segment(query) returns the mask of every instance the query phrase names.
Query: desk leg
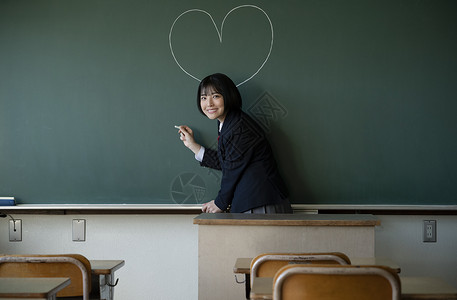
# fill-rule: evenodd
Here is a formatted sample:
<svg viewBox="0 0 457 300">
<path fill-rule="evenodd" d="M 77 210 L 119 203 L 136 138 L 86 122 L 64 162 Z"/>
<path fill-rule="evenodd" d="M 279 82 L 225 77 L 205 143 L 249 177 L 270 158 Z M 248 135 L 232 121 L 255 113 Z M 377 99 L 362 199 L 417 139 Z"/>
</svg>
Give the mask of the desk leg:
<svg viewBox="0 0 457 300">
<path fill-rule="evenodd" d="M 250 274 L 245 274 L 245 289 L 246 299 L 250 299 Z"/>
<path fill-rule="evenodd" d="M 100 295 L 100 299 L 111 300 L 113 300 L 113 293 L 114 287 L 109 285 L 113 285 L 113 278 L 112 274 L 108 274 L 106 275 L 100 275 L 99 280 Z"/>
</svg>

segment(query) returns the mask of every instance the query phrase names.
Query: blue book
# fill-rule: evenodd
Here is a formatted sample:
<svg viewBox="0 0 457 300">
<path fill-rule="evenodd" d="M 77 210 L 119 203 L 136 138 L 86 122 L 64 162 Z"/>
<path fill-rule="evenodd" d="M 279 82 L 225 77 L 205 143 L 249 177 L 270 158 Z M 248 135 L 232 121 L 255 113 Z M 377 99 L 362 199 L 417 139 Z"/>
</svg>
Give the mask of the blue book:
<svg viewBox="0 0 457 300">
<path fill-rule="evenodd" d="M 0 206 L 12 206 L 16 205 L 15 200 L 15 198 L 13 197 L 0 197 Z"/>
</svg>

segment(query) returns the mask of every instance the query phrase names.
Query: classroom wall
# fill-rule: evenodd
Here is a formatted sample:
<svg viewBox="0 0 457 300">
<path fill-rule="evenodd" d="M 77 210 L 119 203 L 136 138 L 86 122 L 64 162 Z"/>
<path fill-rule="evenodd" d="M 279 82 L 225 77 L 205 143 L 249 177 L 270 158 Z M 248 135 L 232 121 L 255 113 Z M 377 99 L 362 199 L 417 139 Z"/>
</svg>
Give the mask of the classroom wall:
<svg viewBox="0 0 457 300">
<path fill-rule="evenodd" d="M 388 257 L 399 264 L 402 269 L 402 275 L 415 276 L 437 276 L 441 277 L 457 288 L 457 236 L 456 232 L 457 224 L 457 216 L 409 215 L 390 215 L 388 216 L 378 216 L 381 221 L 381 226 L 377 227 L 375 232 L 376 238 L 376 245 L 375 250 L 376 256 L 384 257 Z M 437 243 L 423 243 L 423 220 L 437 220 Z"/>
<path fill-rule="evenodd" d="M 8 231 L 8 219 L 0 219 L 0 253 L 81 253 L 89 259 L 124 259 L 126 263 L 124 267 L 115 272 L 115 276 L 120 279 L 118 285 L 115 289 L 115 299 L 119 300 L 184 299 L 197 299 L 198 272 L 198 241 L 197 226 L 192 224 L 193 215 L 19 215 L 14 214 L 13 218 L 22 219 L 23 233 L 22 242 L 9 242 Z M 86 242 L 72 242 L 72 219 L 86 219 Z"/>
<path fill-rule="evenodd" d="M 82 253 L 90 259 L 125 259 L 126 265 L 116 272 L 116 277 L 120 278 L 119 283 L 115 290 L 115 299 L 120 300 L 136 299 L 140 300 L 161 299 L 198 299 L 198 227 L 192 223 L 193 215 L 27 215 L 13 214 L 14 218 L 23 219 L 23 242 L 9 242 L 8 233 L 8 219 L 0 219 L 0 253 Z M 376 256 L 390 258 L 401 266 L 403 275 L 416 276 L 439 276 L 457 288 L 457 236 L 455 232 L 457 216 L 441 216 L 384 215 L 378 216 L 382 224 L 376 228 Z M 422 222 L 427 219 L 437 220 L 437 243 L 422 243 Z M 71 242 L 71 225 L 73 219 L 86 219 L 86 242 Z"/>
</svg>

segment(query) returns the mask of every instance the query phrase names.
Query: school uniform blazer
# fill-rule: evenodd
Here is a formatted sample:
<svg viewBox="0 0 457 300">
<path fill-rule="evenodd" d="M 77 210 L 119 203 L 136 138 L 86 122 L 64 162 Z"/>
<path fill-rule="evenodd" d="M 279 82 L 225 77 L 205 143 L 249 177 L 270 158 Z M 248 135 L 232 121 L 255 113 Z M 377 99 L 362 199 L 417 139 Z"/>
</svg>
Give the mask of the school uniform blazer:
<svg viewBox="0 0 457 300">
<path fill-rule="evenodd" d="M 282 199 L 287 198 L 287 189 L 278 171 L 271 148 L 262 129 L 250 116 L 240 110 L 228 112 L 221 131 L 219 134 L 217 150 L 205 149 L 201 165 L 207 167 L 222 170 L 221 188 L 215 200 L 215 204 L 223 211 L 230 207 L 230 212 L 239 213 L 261 206 L 280 203 Z M 218 129 L 220 124 L 218 120 Z"/>
</svg>

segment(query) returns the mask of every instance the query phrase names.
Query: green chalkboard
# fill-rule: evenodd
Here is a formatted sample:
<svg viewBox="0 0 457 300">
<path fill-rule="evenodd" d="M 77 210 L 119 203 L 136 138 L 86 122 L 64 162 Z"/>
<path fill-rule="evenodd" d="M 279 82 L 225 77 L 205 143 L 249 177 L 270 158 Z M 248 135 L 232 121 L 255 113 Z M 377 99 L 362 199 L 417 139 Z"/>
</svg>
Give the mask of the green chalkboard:
<svg viewBox="0 0 457 300">
<path fill-rule="evenodd" d="M 35 204 L 200 203 L 214 199 L 219 188 L 221 173 L 200 167 L 189 150 L 182 145 L 174 125 L 187 124 L 195 130 L 197 139 L 209 148 L 216 145 L 216 124 L 198 113 L 195 102 L 198 80 L 213 72 L 224 72 L 238 84 L 244 100 L 243 108 L 264 126 L 275 152 L 281 172 L 289 185 L 292 203 L 333 204 L 457 204 L 457 1 L 432 0 L 382 1 L 314 1 L 310 0 L 256 1 L 249 5 L 236 1 L 67 0 L 12 1 L 4 0 L 0 2 L 0 196 L 14 196 L 19 203 Z"/>
</svg>

